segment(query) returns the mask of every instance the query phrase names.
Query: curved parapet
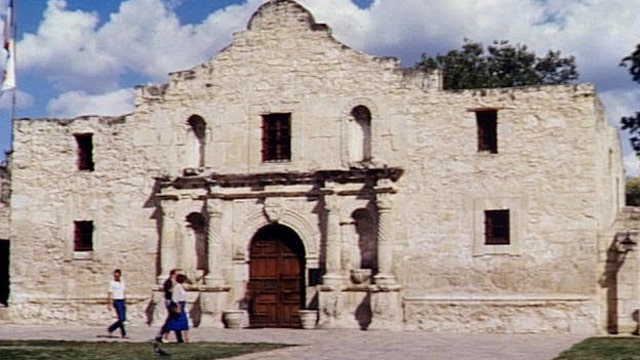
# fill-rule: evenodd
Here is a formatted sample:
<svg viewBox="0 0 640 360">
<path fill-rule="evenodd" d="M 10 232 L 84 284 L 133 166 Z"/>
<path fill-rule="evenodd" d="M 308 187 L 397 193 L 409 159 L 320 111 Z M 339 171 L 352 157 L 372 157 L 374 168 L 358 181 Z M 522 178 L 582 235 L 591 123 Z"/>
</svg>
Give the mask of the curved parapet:
<svg viewBox="0 0 640 360">
<path fill-rule="evenodd" d="M 262 5 L 251 17 L 247 25 L 247 30 L 254 30 L 258 31 L 278 27 L 285 27 L 291 30 L 297 29 L 304 30 L 310 29 L 313 30 L 322 30 L 329 31 L 329 27 L 325 24 L 317 24 L 312 14 L 305 8 L 296 2 L 291 0 L 271 0 Z"/>
</svg>

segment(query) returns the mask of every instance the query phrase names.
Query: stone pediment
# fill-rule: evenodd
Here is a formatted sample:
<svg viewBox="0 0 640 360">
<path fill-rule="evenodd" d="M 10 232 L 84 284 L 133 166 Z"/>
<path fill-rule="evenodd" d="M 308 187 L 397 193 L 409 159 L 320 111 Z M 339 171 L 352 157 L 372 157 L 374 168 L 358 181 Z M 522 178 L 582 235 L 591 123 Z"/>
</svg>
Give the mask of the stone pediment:
<svg viewBox="0 0 640 360">
<path fill-rule="evenodd" d="M 311 13 L 305 8 L 296 2 L 291 0 L 273 0 L 265 3 L 252 15 L 247 25 L 248 31 L 262 31 L 277 28 L 285 28 L 294 31 L 320 30 L 330 32 L 330 28 L 325 24 L 318 24 Z"/>
<path fill-rule="evenodd" d="M 395 78 L 399 79 L 403 76 L 398 59 L 391 57 L 376 57 L 355 50 L 333 38 L 330 27 L 325 24 L 317 23 L 311 13 L 297 2 L 290 0 L 271 0 L 262 5 L 252 16 L 248 22 L 246 30 L 234 34 L 233 41 L 208 61 L 188 70 L 171 73 L 168 92 L 180 87 L 180 83 L 188 84 L 192 94 L 198 88 L 210 93 L 223 95 L 226 91 L 237 89 L 239 76 L 246 83 L 252 84 L 253 91 L 278 86 L 279 80 L 290 82 L 287 78 L 291 74 L 297 74 L 316 85 L 318 89 L 324 89 L 328 86 L 315 78 L 323 68 L 337 73 L 333 76 L 337 78 L 345 77 L 342 73 L 338 74 L 338 64 L 342 64 L 342 69 L 351 68 L 359 72 L 371 72 L 373 77 L 383 78 L 382 72 L 397 72 Z"/>
</svg>

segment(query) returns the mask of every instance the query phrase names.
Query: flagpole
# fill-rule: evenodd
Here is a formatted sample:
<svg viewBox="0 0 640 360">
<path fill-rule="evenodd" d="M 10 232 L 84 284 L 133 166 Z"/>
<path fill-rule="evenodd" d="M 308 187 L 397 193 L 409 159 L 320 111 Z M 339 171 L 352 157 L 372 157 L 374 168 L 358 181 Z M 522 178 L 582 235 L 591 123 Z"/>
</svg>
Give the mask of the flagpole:
<svg viewBox="0 0 640 360">
<path fill-rule="evenodd" d="M 17 105 L 17 79 L 16 75 L 17 71 L 17 46 L 16 42 L 17 30 L 17 19 L 16 15 L 17 13 L 16 6 L 17 0 L 12 0 L 11 12 L 13 12 L 11 15 L 12 22 L 12 26 L 13 54 L 14 68 L 15 86 L 12 92 L 11 119 L 11 125 L 10 148 L 10 153 L 12 153 L 14 148 L 14 129 L 16 117 Z"/>
<path fill-rule="evenodd" d="M 5 22 L 9 21 L 8 27 L 5 23 L 4 43 L 5 42 L 4 46 L 9 55 L 8 57 L 8 61 L 5 67 L 2 90 L 11 90 L 12 94 L 11 101 L 10 144 L 10 148 L 5 155 L 9 155 L 13 152 L 14 144 L 14 130 L 17 108 L 17 92 L 16 69 L 16 43 L 15 43 L 17 31 L 16 7 L 15 7 L 17 0 L 7 0 L 7 13 L 5 16 Z"/>
</svg>

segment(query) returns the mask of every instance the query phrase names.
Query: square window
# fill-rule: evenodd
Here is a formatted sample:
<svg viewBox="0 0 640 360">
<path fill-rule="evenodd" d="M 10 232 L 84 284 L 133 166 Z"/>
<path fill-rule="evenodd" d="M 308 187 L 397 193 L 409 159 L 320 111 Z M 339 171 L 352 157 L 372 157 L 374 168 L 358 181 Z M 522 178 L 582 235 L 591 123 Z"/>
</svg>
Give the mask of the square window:
<svg viewBox="0 0 640 360">
<path fill-rule="evenodd" d="M 273 113 L 261 116 L 263 120 L 262 129 L 262 162 L 282 162 L 291 160 L 291 113 Z"/>
<path fill-rule="evenodd" d="M 478 139 L 478 152 L 498 153 L 497 142 L 497 110 L 480 110 L 476 112 L 477 131 Z"/>
<path fill-rule="evenodd" d="M 509 210 L 485 210 L 485 245 L 510 245 L 510 221 Z"/>
<path fill-rule="evenodd" d="M 83 171 L 94 171 L 93 152 L 93 143 L 92 138 L 93 134 L 89 133 L 83 134 L 74 134 L 77 144 L 77 164 L 78 170 Z"/>
<path fill-rule="evenodd" d="M 94 227 L 92 221 L 74 221 L 75 228 L 74 239 L 74 252 L 84 252 L 93 251 L 93 233 Z"/>
</svg>

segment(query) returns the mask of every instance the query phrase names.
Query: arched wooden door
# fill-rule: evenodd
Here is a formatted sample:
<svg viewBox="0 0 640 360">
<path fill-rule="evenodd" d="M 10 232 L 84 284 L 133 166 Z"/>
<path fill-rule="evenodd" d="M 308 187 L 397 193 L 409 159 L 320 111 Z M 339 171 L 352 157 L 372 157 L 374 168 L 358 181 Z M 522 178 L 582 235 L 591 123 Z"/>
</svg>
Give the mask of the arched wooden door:
<svg viewBox="0 0 640 360">
<path fill-rule="evenodd" d="M 258 231 L 252 240 L 250 248 L 250 267 L 249 294 L 251 299 L 249 313 L 251 327 L 300 327 L 300 323 L 298 311 L 304 304 L 305 285 L 304 274 L 304 248 L 297 234 L 287 227 L 280 225 L 269 225 Z"/>
</svg>

